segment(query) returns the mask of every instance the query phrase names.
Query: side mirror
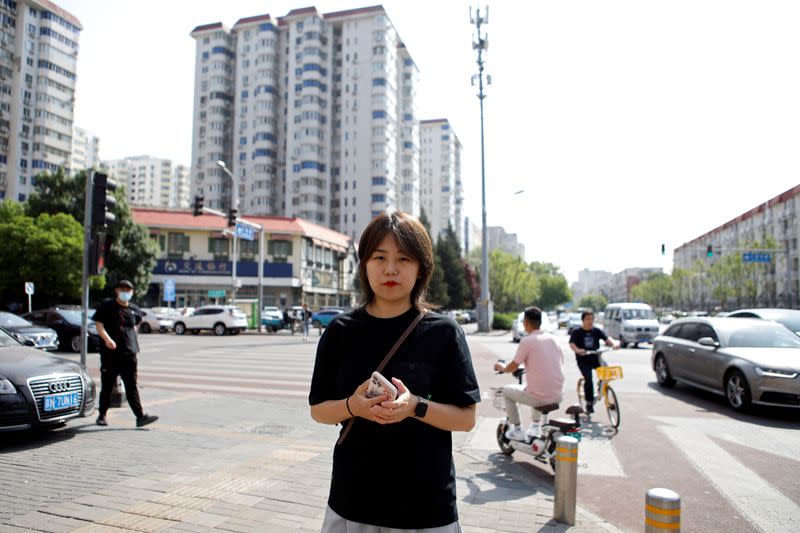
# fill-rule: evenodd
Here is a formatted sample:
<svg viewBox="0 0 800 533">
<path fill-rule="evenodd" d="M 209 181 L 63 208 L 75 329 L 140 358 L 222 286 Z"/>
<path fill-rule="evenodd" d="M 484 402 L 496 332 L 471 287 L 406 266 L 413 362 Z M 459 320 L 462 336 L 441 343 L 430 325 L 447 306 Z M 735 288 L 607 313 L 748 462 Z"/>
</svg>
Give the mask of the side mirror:
<svg viewBox="0 0 800 533">
<path fill-rule="evenodd" d="M 717 348 L 720 346 L 719 342 L 710 337 L 703 337 L 698 340 L 699 345 L 710 347 Z"/>
</svg>

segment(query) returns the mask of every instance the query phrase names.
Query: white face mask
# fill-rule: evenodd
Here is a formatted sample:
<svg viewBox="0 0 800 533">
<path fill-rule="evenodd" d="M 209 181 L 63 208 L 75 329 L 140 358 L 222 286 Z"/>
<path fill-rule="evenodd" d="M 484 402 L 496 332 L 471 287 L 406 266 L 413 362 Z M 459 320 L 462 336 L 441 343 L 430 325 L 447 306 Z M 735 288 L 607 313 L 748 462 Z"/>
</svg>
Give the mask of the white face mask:
<svg viewBox="0 0 800 533">
<path fill-rule="evenodd" d="M 128 302 L 132 299 L 133 293 L 131 292 L 124 292 L 120 291 L 118 294 L 119 301 Z"/>
</svg>

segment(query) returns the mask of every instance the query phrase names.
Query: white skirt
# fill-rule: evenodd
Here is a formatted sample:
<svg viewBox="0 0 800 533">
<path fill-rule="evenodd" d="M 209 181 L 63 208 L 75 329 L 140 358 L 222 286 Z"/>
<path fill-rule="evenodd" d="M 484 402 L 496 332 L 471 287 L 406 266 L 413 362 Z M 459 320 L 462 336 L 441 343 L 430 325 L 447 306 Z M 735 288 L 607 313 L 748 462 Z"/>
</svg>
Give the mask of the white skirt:
<svg viewBox="0 0 800 533">
<path fill-rule="evenodd" d="M 401 532 L 449 533 L 463 533 L 458 521 L 452 523 L 448 525 L 434 528 L 412 529 L 405 529 L 389 528 L 360 523 L 348 520 L 340 516 L 328 506 L 325 513 L 324 520 L 321 533 L 397 533 Z"/>
</svg>

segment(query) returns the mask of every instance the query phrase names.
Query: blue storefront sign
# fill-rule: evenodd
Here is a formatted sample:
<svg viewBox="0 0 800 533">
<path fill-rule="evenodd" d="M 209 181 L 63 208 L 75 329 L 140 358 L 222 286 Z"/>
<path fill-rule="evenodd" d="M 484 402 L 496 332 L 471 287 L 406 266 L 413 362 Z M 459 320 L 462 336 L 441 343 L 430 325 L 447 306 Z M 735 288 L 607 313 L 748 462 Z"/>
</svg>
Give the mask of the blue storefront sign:
<svg viewBox="0 0 800 533">
<path fill-rule="evenodd" d="M 175 280 L 171 279 L 166 279 L 163 284 L 164 286 L 164 295 L 163 300 L 166 302 L 175 302 Z"/>
<path fill-rule="evenodd" d="M 216 276 L 232 276 L 232 261 L 194 260 L 188 260 L 158 259 L 152 274 L 175 276 L 187 275 Z M 293 267 L 292 263 L 274 263 L 264 262 L 264 277 L 292 278 Z M 258 263 L 254 261 L 237 261 L 237 277 L 258 277 Z"/>
</svg>

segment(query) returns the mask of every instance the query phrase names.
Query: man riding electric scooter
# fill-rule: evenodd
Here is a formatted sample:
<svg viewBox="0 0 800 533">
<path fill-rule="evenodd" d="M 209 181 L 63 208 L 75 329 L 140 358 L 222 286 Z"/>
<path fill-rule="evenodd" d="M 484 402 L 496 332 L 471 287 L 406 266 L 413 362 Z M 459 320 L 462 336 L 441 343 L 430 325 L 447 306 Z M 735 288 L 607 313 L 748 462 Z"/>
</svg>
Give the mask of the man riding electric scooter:
<svg viewBox="0 0 800 533">
<path fill-rule="evenodd" d="M 535 408 L 562 402 L 564 395 L 563 391 L 564 377 L 563 371 L 564 359 L 563 354 L 552 334 L 540 330 L 543 311 L 536 307 L 528 307 L 524 312 L 523 326 L 528 335 L 521 340 L 513 361 L 505 365 L 500 362 L 495 363 L 494 369 L 502 373 L 515 371 L 522 363 L 526 367 L 527 385 L 515 384 L 506 385 L 503 389 L 509 428 L 505 435 L 507 439 L 524 441 L 528 438 L 536 437 L 539 429 L 539 413 Z M 532 423 L 526 432 L 521 429 L 518 402 L 532 407 Z"/>
</svg>

